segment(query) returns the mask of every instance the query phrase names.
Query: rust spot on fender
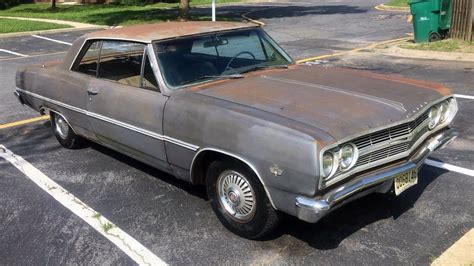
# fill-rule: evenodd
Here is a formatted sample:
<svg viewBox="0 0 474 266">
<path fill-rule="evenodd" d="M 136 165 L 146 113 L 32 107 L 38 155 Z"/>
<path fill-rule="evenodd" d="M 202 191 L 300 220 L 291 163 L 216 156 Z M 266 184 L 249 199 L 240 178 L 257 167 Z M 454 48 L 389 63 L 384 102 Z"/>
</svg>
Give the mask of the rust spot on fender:
<svg viewBox="0 0 474 266">
<path fill-rule="evenodd" d="M 419 80 L 416 80 L 403 77 L 394 75 L 387 75 L 379 74 L 371 72 L 367 72 L 358 70 L 346 69 L 342 70 L 355 72 L 359 75 L 382 80 L 393 81 L 399 83 L 416 86 L 422 88 L 438 91 L 442 95 L 450 95 L 452 94 L 451 90 L 440 84 L 436 83 Z"/>
</svg>

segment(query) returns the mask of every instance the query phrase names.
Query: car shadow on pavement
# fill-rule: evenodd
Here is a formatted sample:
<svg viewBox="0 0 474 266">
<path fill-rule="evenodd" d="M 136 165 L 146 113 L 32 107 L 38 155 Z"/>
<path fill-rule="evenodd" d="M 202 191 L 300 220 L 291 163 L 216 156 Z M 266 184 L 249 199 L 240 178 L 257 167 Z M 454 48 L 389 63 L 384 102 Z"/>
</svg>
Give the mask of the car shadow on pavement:
<svg viewBox="0 0 474 266">
<path fill-rule="evenodd" d="M 293 17 L 297 17 L 313 15 L 323 15 L 346 14 L 357 14 L 364 13 L 368 12 L 368 9 L 357 6 L 343 5 L 332 5 L 312 6 L 308 6 L 288 5 L 286 6 L 265 6 L 264 9 L 255 11 L 251 13 L 251 17 L 255 19 L 269 19 L 274 18 Z"/>
<path fill-rule="evenodd" d="M 39 154 L 45 154 L 62 149 L 62 147 L 57 145 L 50 145 L 51 141 L 51 138 L 54 138 L 51 127 L 50 121 L 44 121 L 44 122 L 23 126 L 16 128 L 4 130 L 0 133 L 0 144 L 4 145 L 15 153 L 22 156 L 26 160 L 30 162 L 34 162 Z"/>
<path fill-rule="evenodd" d="M 402 215 L 413 207 L 416 202 L 426 189 L 434 180 L 448 171 L 428 166 L 424 166 L 420 172 L 419 177 L 418 184 L 397 196 L 393 192 L 386 194 L 372 194 L 350 203 L 336 210 L 325 217 L 316 224 L 312 224 L 301 221 L 294 217 L 287 217 L 277 232 L 271 238 L 276 238 L 284 234 L 287 234 L 306 242 L 311 247 L 321 250 L 328 250 L 337 248 L 343 240 L 360 230 L 369 231 L 366 227 L 375 222 L 387 219 L 397 220 Z"/>
<path fill-rule="evenodd" d="M 207 196 L 205 188 L 202 186 L 197 186 L 193 185 L 188 182 L 179 179 L 169 174 L 158 169 L 136 160 L 128 156 L 118 152 L 96 143 L 88 141 L 89 146 L 96 151 L 106 155 L 115 159 L 127 165 L 145 173 L 153 177 L 176 187 L 186 192 L 191 195 L 207 200 Z"/>
<path fill-rule="evenodd" d="M 331 213 L 315 224 L 307 223 L 289 215 L 285 215 L 281 225 L 275 233 L 261 240 L 264 241 L 270 241 L 281 237 L 284 235 L 289 235 L 308 243 L 309 246 L 321 250 L 328 250 L 337 248 L 344 239 L 361 230 L 367 231 L 366 227 L 375 222 L 387 219 L 391 219 L 396 220 L 407 211 L 411 209 L 429 185 L 441 175 L 448 171 L 428 166 L 424 166 L 421 171 L 417 185 L 407 190 L 397 197 L 394 193 L 386 194 L 372 194 L 350 203 Z M 119 161 L 162 181 L 174 186 L 193 196 L 207 200 L 207 194 L 204 186 L 195 186 L 185 181 L 177 179 L 173 176 L 106 147 L 90 142 L 90 147 L 95 150 Z"/>
</svg>

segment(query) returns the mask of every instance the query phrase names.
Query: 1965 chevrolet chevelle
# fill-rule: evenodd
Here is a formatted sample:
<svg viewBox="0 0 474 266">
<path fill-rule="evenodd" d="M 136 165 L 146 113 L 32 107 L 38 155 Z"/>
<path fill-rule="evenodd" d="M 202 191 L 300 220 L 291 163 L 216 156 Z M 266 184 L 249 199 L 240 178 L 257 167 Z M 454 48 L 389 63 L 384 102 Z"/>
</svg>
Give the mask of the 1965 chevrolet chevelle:
<svg viewBox="0 0 474 266">
<path fill-rule="evenodd" d="M 313 224 L 328 213 L 352 200 L 371 193 L 400 193 L 417 182 L 419 168 L 429 154 L 453 140 L 458 134 L 450 125 L 459 108 L 449 89 L 437 84 L 346 69 L 298 65 L 259 27 L 243 23 L 223 22 L 170 22 L 152 25 L 141 25 L 90 33 L 76 40 L 63 61 L 23 67 L 16 74 L 16 95 L 22 103 L 50 116 L 56 138 L 65 148 L 75 148 L 85 139 L 95 141 L 195 184 L 205 185 L 212 207 L 220 221 L 233 233 L 252 239 L 261 237 L 275 229 L 282 211 Z"/>
</svg>

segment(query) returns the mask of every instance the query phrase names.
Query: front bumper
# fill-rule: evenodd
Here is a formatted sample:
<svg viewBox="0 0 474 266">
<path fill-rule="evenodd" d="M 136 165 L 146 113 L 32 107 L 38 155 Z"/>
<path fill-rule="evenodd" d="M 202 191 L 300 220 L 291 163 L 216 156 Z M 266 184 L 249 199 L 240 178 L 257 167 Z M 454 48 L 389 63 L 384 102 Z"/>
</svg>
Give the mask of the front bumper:
<svg viewBox="0 0 474 266">
<path fill-rule="evenodd" d="M 316 222 L 330 212 L 344 205 L 349 202 L 366 195 L 375 192 L 380 192 L 384 193 L 389 191 L 392 187 L 394 177 L 401 173 L 419 168 L 430 154 L 438 148 L 442 148 L 452 141 L 458 136 L 458 132 L 453 129 L 446 129 L 429 139 L 420 147 L 416 153 L 412 155 L 408 161 L 402 164 L 377 173 L 359 178 L 335 188 L 322 196 L 317 198 L 309 198 L 301 196 L 296 197 L 296 207 L 297 217 L 302 220 L 312 223 Z"/>
<path fill-rule="evenodd" d="M 24 105 L 25 103 L 21 95 L 18 91 L 14 91 L 14 94 L 16 98 L 17 98 L 20 103 L 20 104 Z"/>
</svg>

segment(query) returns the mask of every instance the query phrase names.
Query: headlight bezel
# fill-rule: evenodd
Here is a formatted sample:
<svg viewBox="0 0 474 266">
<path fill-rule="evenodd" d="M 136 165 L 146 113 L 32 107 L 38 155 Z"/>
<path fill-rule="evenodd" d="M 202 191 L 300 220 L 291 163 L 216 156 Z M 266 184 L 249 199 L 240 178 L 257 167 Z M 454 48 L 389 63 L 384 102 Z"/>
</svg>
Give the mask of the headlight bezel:
<svg viewBox="0 0 474 266">
<path fill-rule="evenodd" d="M 332 179 L 338 171 L 341 172 L 346 172 L 352 169 L 356 163 L 359 155 L 358 149 L 356 145 L 352 143 L 346 143 L 327 150 L 323 152 L 321 156 L 320 171 L 320 176 L 324 182 L 326 182 Z M 341 165 L 342 155 L 342 149 L 347 146 L 350 146 L 353 151 L 352 159 L 350 163 L 346 168 Z M 331 172 L 327 175 L 326 174 L 324 162 L 326 156 L 332 156 L 333 161 L 332 166 Z"/>
<path fill-rule="evenodd" d="M 358 153 L 359 155 L 358 148 L 352 143 L 347 143 L 343 145 L 342 145 L 339 151 L 339 155 L 340 163 L 339 163 L 341 171 L 347 171 L 351 169 L 356 163 L 358 158 Z M 348 147 L 352 148 L 352 157 L 350 163 L 346 166 L 344 166 L 343 161 L 343 149 L 347 147 Z"/>
<path fill-rule="evenodd" d="M 330 151 L 325 151 L 321 157 L 321 161 L 320 176 L 326 180 L 329 180 L 336 172 L 339 166 L 338 163 L 338 158 L 334 152 Z M 324 169 L 325 168 L 324 163 L 325 160 L 323 159 L 327 156 L 332 158 L 332 162 L 331 165 L 332 167 L 330 172 L 326 175 Z"/>
<path fill-rule="evenodd" d="M 440 105 L 434 105 L 430 107 L 428 115 L 428 128 L 431 130 L 435 129 L 439 124 L 440 122 L 441 116 L 441 112 Z M 433 113 L 436 109 L 436 112 L 433 116 Z"/>
<path fill-rule="evenodd" d="M 444 101 L 439 104 L 440 118 L 440 123 L 443 123 L 447 121 L 449 117 L 450 105 L 451 104 L 449 100 L 445 100 L 447 101 Z"/>
<path fill-rule="evenodd" d="M 458 111 L 458 108 L 457 101 L 454 97 L 450 97 L 450 98 L 445 99 L 438 103 L 431 106 L 429 110 L 428 125 L 428 129 L 432 131 L 439 128 L 447 125 L 451 123 Z M 439 111 L 435 120 L 437 120 L 435 125 L 431 126 L 431 121 L 432 123 L 431 116 L 430 117 L 431 111 L 435 108 Z M 443 105 L 447 105 L 447 109 L 443 111 Z"/>
</svg>

